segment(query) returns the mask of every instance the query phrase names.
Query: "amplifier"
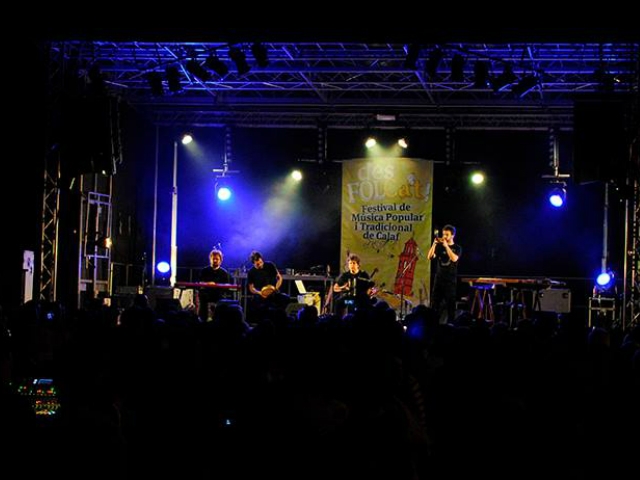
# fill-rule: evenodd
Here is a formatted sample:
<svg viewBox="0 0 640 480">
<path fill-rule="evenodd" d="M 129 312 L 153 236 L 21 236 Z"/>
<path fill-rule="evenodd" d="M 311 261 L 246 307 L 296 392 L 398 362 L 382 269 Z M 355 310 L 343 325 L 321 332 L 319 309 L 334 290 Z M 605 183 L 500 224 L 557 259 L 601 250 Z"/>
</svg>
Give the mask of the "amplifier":
<svg viewBox="0 0 640 480">
<path fill-rule="evenodd" d="M 560 313 L 569 313 L 571 310 L 571 291 L 568 289 L 547 289 L 539 291 L 540 310 L 544 311 Z"/>
<path fill-rule="evenodd" d="M 306 292 L 308 293 L 301 294 L 297 296 L 298 303 L 313 306 L 315 306 L 320 315 L 321 309 L 321 301 L 320 296 L 318 292 Z"/>
<path fill-rule="evenodd" d="M 179 310 L 181 306 L 179 300 L 180 290 L 167 286 L 150 286 L 145 289 L 145 293 L 148 298 L 150 307 L 155 310 L 161 308 L 166 308 L 170 305 L 175 307 L 177 303 L 178 309 Z"/>
</svg>

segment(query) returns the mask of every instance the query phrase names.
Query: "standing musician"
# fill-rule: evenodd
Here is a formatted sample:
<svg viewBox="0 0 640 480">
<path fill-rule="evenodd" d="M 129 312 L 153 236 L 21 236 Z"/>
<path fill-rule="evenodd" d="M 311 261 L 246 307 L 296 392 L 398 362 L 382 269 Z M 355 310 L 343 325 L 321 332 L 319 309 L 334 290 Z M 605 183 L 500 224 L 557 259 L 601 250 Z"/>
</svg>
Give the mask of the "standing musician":
<svg viewBox="0 0 640 480">
<path fill-rule="evenodd" d="M 462 252 L 462 248 L 453 241 L 457 231 L 453 225 L 445 225 L 443 228 L 443 233 L 442 237 L 436 237 L 428 253 L 428 259 L 437 259 L 437 266 L 431 299 L 431 306 L 436 312 L 439 319 L 441 318 L 443 311 L 447 312 L 447 322 L 453 322 L 455 314 L 458 261 Z"/>
<path fill-rule="evenodd" d="M 371 296 L 374 292 L 374 283 L 367 272 L 360 269 L 360 259 L 358 255 L 352 253 L 348 257 L 348 270 L 340 275 L 333 286 L 333 292 L 341 294 L 336 303 L 337 306 L 336 311 L 341 315 L 348 311 L 355 309 L 369 308 L 372 305 Z"/>
<path fill-rule="evenodd" d="M 255 308 L 266 307 L 285 308 L 290 300 L 289 296 L 278 291 L 283 282 L 283 278 L 274 263 L 269 261 L 264 261 L 260 252 L 254 250 L 251 254 L 250 259 L 253 265 L 247 275 L 248 290 L 254 295 L 252 302 Z"/>
<path fill-rule="evenodd" d="M 213 287 L 216 284 L 228 284 L 232 283 L 231 276 L 227 270 L 221 267 L 223 259 L 223 254 L 221 250 L 214 248 L 209 255 L 210 265 L 202 269 L 200 275 L 200 282 L 204 282 L 211 283 Z M 223 289 L 201 287 L 198 293 L 199 303 L 198 314 L 201 320 L 206 321 L 212 316 L 212 310 L 219 301 L 229 294 Z"/>
</svg>

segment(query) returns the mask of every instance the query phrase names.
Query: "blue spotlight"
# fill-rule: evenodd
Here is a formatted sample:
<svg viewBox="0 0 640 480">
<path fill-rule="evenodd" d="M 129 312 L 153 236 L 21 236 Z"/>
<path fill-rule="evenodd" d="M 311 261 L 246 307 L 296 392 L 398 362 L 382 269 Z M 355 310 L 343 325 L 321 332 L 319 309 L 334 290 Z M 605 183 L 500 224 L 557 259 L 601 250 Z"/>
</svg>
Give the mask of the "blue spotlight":
<svg viewBox="0 0 640 480">
<path fill-rule="evenodd" d="M 230 186 L 224 177 L 219 177 L 216 182 L 215 189 L 217 198 L 221 201 L 225 201 L 229 200 L 232 196 L 232 190 Z"/>
<path fill-rule="evenodd" d="M 224 201 L 229 200 L 227 199 L 231 198 L 232 194 L 231 190 L 227 187 L 222 187 L 218 189 L 217 196 L 219 200 Z"/>
<path fill-rule="evenodd" d="M 564 186 L 556 186 L 549 191 L 548 200 L 551 205 L 556 208 L 561 208 L 564 204 L 566 200 L 566 191 Z"/>
<path fill-rule="evenodd" d="M 593 291 L 593 296 L 611 296 L 616 294 L 616 290 L 615 277 L 613 272 L 609 270 L 601 272 L 596 278 L 596 280 Z"/>
<path fill-rule="evenodd" d="M 158 263 L 156 268 L 160 273 L 165 274 L 169 272 L 170 270 L 170 265 L 169 263 L 165 261 L 162 261 Z"/>
<path fill-rule="evenodd" d="M 599 287 L 606 288 L 610 287 L 613 281 L 613 274 L 610 272 L 603 272 L 598 275 L 596 279 L 596 283 Z"/>
</svg>

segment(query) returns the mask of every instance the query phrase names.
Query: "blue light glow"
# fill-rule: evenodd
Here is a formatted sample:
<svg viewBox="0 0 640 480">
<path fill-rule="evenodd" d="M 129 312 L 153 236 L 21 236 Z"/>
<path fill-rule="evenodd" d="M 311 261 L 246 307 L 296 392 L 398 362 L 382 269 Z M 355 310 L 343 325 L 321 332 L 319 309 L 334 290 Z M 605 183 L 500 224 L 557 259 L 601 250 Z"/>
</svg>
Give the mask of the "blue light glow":
<svg viewBox="0 0 640 480">
<path fill-rule="evenodd" d="M 159 272 L 164 274 L 170 271 L 170 265 L 169 263 L 165 261 L 162 261 L 157 264 L 157 269 Z"/>
<path fill-rule="evenodd" d="M 232 195 L 232 190 L 228 187 L 220 187 L 217 192 L 217 198 L 222 201 L 226 201 L 230 199 Z"/>
<path fill-rule="evenodd" d="M 608 272 L 605 272 L 601 273 L 597 276 L 596 283 L 600 286 L 604 287 L 608 285 L 612 280 L 612 275 Z"/>
<path fill-rule="evenodd" d="M 562 207 L 564 203 L 562 196 L 555 194 L 554 194 L 549 197 L 549 201 L 552 206 L 558 208 Z"/>
<path fill-rule="evenodd" d="M 562 207 L 564 205 L 566 198 L 566 190 L 561 187 L 554 187 L 549 193 L 548 198 L 549 202 L 553 207 L 558 208 Z"/>
</svg>

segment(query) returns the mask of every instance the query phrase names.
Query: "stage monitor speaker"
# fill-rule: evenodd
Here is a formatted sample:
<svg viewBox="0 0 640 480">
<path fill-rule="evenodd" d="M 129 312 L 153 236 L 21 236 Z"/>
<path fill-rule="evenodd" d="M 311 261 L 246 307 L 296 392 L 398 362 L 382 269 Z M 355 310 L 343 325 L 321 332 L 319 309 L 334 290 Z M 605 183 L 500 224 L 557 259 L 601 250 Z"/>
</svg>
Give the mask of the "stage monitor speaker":
<svg viewBox="0 0 640 480">
<path fill-rule="evenodd" d="M 540 310 L 545 312 L 568 313 L 571 311 L 571 291 L 568 289 L 548 289 L 540 291 L 539 295 L 540 305 Z"/>
<path fill-rule="evenodd" d="M 145 289 L 145 293 L 148 298 L 150 307 L 154 309 L 158 308 L 158 304 L 165 300 L 171 300 L 175 299 L 174 289 L 168 286 L 150 286 Z"/>
<path fill-rule="evenodd" d="M 629 98 L 623 96 L 606 96 L 577 101 L 574 106 L 574 143 L 573 178 L 575 183 L 582 184 L 599 181 L 618 181 L 625 178 L 628 163 L 631 134 L 632 118 Z"/>
<path fill-rule="evenodd" d="M 305 303 L 291 303 L 287 305 L 285 310 L 287 315 L 292 315 L 297 316 L 299 310 L 307 306 Z"/>
</svg>

